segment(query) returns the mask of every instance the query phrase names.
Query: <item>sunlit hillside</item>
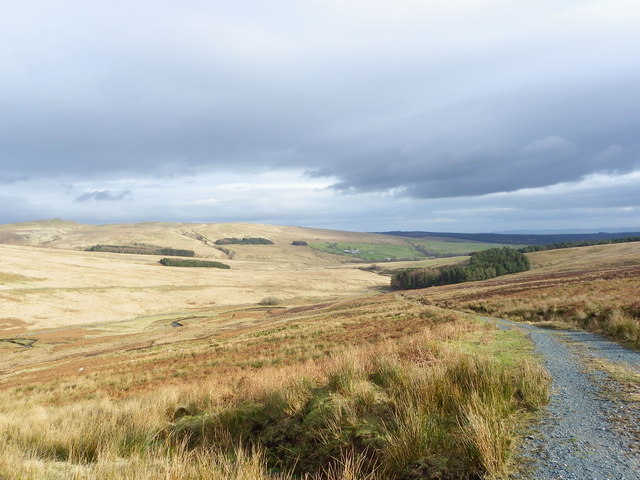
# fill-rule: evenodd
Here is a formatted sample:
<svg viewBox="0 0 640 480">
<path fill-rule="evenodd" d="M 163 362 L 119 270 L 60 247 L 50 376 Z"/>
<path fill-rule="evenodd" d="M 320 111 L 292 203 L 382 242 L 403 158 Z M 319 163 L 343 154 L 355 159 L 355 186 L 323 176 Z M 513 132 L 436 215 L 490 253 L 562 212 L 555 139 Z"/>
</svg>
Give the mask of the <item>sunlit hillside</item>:
<svg viewBox="0 0 640 480">
<path fill-rule="evenodd" d="M 533 269 L 484 281 L 406 291 L 389 291 L 388 269 L 462 262 L 464 257 L 385 263 L 382 269 L 344 255 L 321 252 L 292 241 L 321 241 L 401 247 L 403 239 L 366 234 L 241 224 L 191 226 L 191 236 L 180 233 L 185 225 L 144 224 L 93 227 L 61 222 L 2 226 L 5 244 L 0 244 L 0 372 L 0 476 L 11 480 L 112 478 L 220 480 L 355 480 L 500 478 L 520 469 L 517 448 L 529 423 L 548 400 L 548 378 L 523 331 L 499 328 L 478 318 L 479 314 L 537 321 L 564 321 L 567 311 L 580 321 L 575 326 L 597 330 L 629 343 L 637 325 L 637 287 L 640 276 L 640 242 L 528 253 Z M 197 250 L 196 259 L 220 259 L 231 269 L 166 267 L 159 263 L 160 256 L 84 251 L 94 244 L 142 244 Z M 274 243 L 263 245 L 222 245 L 234 254 L 221 250 L 214 240 L 228 237 L 262 237 Z"/>
</svg>

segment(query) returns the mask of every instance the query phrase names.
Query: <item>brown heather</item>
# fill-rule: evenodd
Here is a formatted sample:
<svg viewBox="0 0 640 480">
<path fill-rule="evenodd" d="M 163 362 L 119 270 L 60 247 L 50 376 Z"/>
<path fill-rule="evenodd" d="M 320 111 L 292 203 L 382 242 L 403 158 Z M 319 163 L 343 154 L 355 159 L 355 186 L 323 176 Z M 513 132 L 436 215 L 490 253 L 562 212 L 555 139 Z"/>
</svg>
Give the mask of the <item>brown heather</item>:
<svg viewBox="0 0 640 480">
<path fill-rule="evenodd" d="M 6 479 L 206 479 L 251 479 L 304 478 L 313 479 L 470 478 L 498 476 L 509 470 L 516 440 L 514 429 L 520 412 L 533 410 L 547 401 L 547 377 L 540 367 L 520 358 L 513 366 L 480 354 L 472 355 L 450 342 L 482 337 L 485 343 L 498 335 L 494 329 L 437 308 L 426 307 L 393 294 L 338 303 L 291 314 L 274 327 L 241 331 L 221 341 L 190 341 L 179 349 L 175 345 L 125 354 L 117 362 L 102 364 L 97 374 L 31 382 L 2 392 L 0 407 L 0 472 Z M 113 396 L 124 386 L 129 394 Z M 183 372 L 176 380 L 171 370 Z"/>
</svg>

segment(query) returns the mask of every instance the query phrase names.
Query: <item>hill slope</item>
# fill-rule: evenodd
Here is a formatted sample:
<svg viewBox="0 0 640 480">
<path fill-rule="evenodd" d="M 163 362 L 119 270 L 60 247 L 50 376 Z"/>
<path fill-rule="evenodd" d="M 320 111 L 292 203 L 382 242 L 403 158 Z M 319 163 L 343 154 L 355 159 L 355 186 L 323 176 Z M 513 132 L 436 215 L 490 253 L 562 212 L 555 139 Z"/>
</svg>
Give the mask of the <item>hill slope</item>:
<svg viewBox="0 0 640 480">
<path fill-rule="evenodd" d="M 32 321 L 57 325 L 58 320 L 93 313 L 95 323 L 39 329 L 5 317 L 0 351 L 0 436 L 7 441 L 0 457 L 0 475 L 9 479 L 40 478 L 222 478 L 291 479 L 272 474 L 290 468 L 319 472 L 316 479 L 345 478 L 376 480 L 395 478 L 491 478 L 510 468 L 518 429 L 510 428 L 546 402 L 546 376 L 531 356 L 528 338 L 518 329 L 503 330 L 452 310 L 523 312 L 562 312 L 565 305 L 617 309 L 635 302 L 640 275 L 640 242 L 530 253 L 534 270 L 487 281 L 399 293 L 356 295 L 362 289 L 387 279 L 318 257 L 325 266 L 298 264 L 296 268 L 247 258 L 232 261 L 232 271 L 167 270 L 156 264 L 154 256 L 99 253 L 0 244 L 0 295 L 6 308 L 31 308 Z M 248 298 L 256 293 L 248 286 L 275 288 L 278 281 L 292 291 L 316 291 L 317 298 L 298 298 L 278 306 L 241 305 L 204 303 L 219 290 Z M 119 321 L 109 321 L 109 299 L 120 305 L 120 294 L 158 314 L 136 317 L 137 313 L 112 311 Z M 260 451 L 252 455 L 234 449 L 260 441 Z M 333 477 L 320 471 L 332 462 L 340 469 Z M 367 476 L 366 468 L 383 465 L 380 475 Z M 616 427 L 605 421 L 596 432 Z M 226 273 L 239 276 L 225 285 Z"/>
<path fill-rule="evenodd" d="M 314 266 L 308 257 L 296 265 L 289 257 L 286 264 L 253 260 L 224 260 L 232 266 L 231 270 L 163 267 L 156 256 L 103 253 L 32 247 L 0 245 L 0 295 L 3 305 L 0 321 L 10 324 L 16 323 L 33 328 L 47 328 L 74 324 L 121 320 L 165 312 L 192 311 L 217 305 L 257 303 L 268 295 L 288 302 L 312 298 L 329 298 L 360 293 L 386 285 L 389 281 L 384 277 L 354 268 L 336 268 L 328 261 L 319 258 Z"/>
<path fill-rule="evenodd" d="M 636 237 L 640 236 L 640 232 L 610 232 L 588 233 L 576 233 L 562 234 L 558 233 L 542 234 L 480 233 L 457 233 L 414 231 L 391 231 L 389 232 L 379 232 L 388 235 L 412 238 L 446 238 L 482 242 L 488 242 L 509 245 L 544 245 L 565 242 L 572 242 L 611 239 L 629 237 Z"/>
</svg>

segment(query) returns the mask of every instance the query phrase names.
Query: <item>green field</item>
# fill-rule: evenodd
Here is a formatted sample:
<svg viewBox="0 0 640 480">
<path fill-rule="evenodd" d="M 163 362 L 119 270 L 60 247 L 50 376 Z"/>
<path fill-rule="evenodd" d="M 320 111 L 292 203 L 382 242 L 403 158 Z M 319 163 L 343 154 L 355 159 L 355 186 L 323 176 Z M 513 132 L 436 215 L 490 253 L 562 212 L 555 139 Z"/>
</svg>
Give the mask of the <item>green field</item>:
<svg viewBox="0 0 640 480">
<path fill-rule="evenodd" d="M 473 252 L 480 251 L 492 248 L 497 248 L 507 246 L 502 244 L 479 242 L 466 242 L 444 241 L 438 241 L 419 239 L 417 239 L 411 239 L 409 242 L 415 246 L 420 246 L 427 250 L 427 251 L 436 255 L 465 255 Z M 520 246 L 513 246 L 514 249 Z"/>
<path fill-rule="evenodd" d="M 409 261 L 442 256 L 467 255 L 472 252 L 504 246 L 490 243 L 468 242 L 440 241 L 417 239 L 412 239 L 403 244 L 344 243 L 332 242 L 310 243 L 309 247 L 328 253 L 351 257 L 355 259 L 372 262 L 395 261 Z"/>
</svg>

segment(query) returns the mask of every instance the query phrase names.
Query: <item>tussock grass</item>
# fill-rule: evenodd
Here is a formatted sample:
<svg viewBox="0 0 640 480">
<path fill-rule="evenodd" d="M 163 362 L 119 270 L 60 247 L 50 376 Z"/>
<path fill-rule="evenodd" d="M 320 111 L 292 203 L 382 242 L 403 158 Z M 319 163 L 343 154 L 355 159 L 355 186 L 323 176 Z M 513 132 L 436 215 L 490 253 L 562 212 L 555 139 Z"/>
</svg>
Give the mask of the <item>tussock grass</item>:
<svg viewBox="0 0 640 480">
<path fill-rule="evenodd" d="M 633 316 L 632 314 L 617 310 L 612 310 L 605 318 L 604 324 L 602 327 L 605 333 L 611 336 L 633 344 L 637 347 L 640 347 L 640 316 Z"/>
<path fill-rule="evenodd" d="M 3 457 L 0 461 L 0 472 L 9 472 L 1 478 L 9 478 L 17 480 L 41 480 L 51 478 L 58 478 L 67 480 L 119 480 L 128 479 L 163 480 L 208 480 L 213 479 L 236 480 L 293 480 L 292 474 L 269 471 L 263 451 L 238 448 L 232 458 L 215 451 L 199 450 L 190 450 L 181 445 L 176 447 L 156 450 L 145 455 L 133 455 L 125 460 L 109 451 L 102 451 L 91 464 L 75 464 L 71 463 L 45 464 L 34 457 L 15 450 L 9 452 L 3 451 Z M 22 467 L 16 469 L 17 464 Z"/>
<path fill-rule="evenodd" d="M 298 313 L 296 323 L 236 335 L 219 342 L 194 343 L 169 353 L 164 346 L 133 363 L 129 362 L 97 374 L 53 381 L 0 395 L 0 477 L 10 479 L 124 478 L 149 479 L 249 479 L 368 480 L 430 478 L 469 478 L 497 476 L 508 470 L 515 436 L 512 426 L 523 411 L 533 411 L 546 401 L 548 381 L 540 367 L 525 360 L 504 362 L 489 351 L 471 351 L 462 345 L 489 328 L 448 311 L 408 301 L 401 296 L 389 295 L 331 305 L 321 310 Z M 160 387 L 156 380 L 172 370 L 181 374 Z M 261 366 L 239 365 L 260 353 Z M 129 389 L 122 399 L 107 394 Z"/>
<path fill-rule="evenodd" d="M 553 296 L 540 295 L 533 298 L 531 294 L 517 298 L 492 299 L 492 302 L 470 303 L 465 306 L 475 311 L 517 320 L 544 323 L 551 326 L 572 327 L 603 334 L 631 345 L 640 348 L 640 308 L 635 300 L 625 304 L 618 301 L 614 303 L 603 299 L 596 303 L 592 295 L 586 296 L 572 296 L 567 292 L 560 290 Z"/>
<path fill-rule="evenodd" d="M 543 371 L 524 361 L 512 368 L 489 358 L 475 357 L 451 348 L 437 361 L 431 348 L 417 348 L 415 340 L 406 344 L 365 349 L 339 356 L 324 366 L 319 379 L 294 382 L 220 410 L 202 413 L 179 421 L 173 429 L 177 441 L 189 441 L 194 446 L 222 445 L 226 440 L 225 450 L 232 451 L 235 445 L 264 446 L 270 466 L 299 473 L 321 474 L 331 460 L 355 453 L 362 475 L 379 475 L 383 478 L 404 478 L 417 469 L 424 478 L 472 478 L 479 475 L 496 475 L 507 469 L 512 451 L 515 416 L 520 410 L 532 410 L 546 402 L 548 381 Z"/>
<path fill-rule="evenodd" d="M 0 432 L 15 456 L 20 451 L 18 462 L 26 467 L 20 474 L 5 470 L 6 478 L 38 478 L 39 467 L 56 470 L 55 465 L 63 466 L 61 475 L 49 472 L 52 478 L 133 478 L 202 478 L 214 471 L 219 479 L 267 478 L 267 471 L 280 471 L 313 474 L 313 478 L 349 478 L 358 479 L 397 478 L 419 472 L 425 478 L 471 478 L 477 475 L 498 474 L 507 468 L 511 454 L 514 416 L 522 409 L 537 408 L 546 398 L 546 380 L 543 372 L 524 362 L 513 370 L 487 358 L 477 358 L 453 349 L 436 362 L 430 348 L 418 349 L 415 342 L 393 349 L 388 345 L 338 356 L 323 366 L 308 365 L 303 379 L 289 377 L 283 386 L 267 388 L 263 378 L 249 380 L 235 396 L 212 403 L 210 397 L 182 406 L 168 395 L 163 398 L 121 403 L 87 402 L 81 405 L 33 410 L 29 417 L 3 415 L 0 424 Z M 531 384 L 523 390 L 525 371 Z"/>
</svg>

